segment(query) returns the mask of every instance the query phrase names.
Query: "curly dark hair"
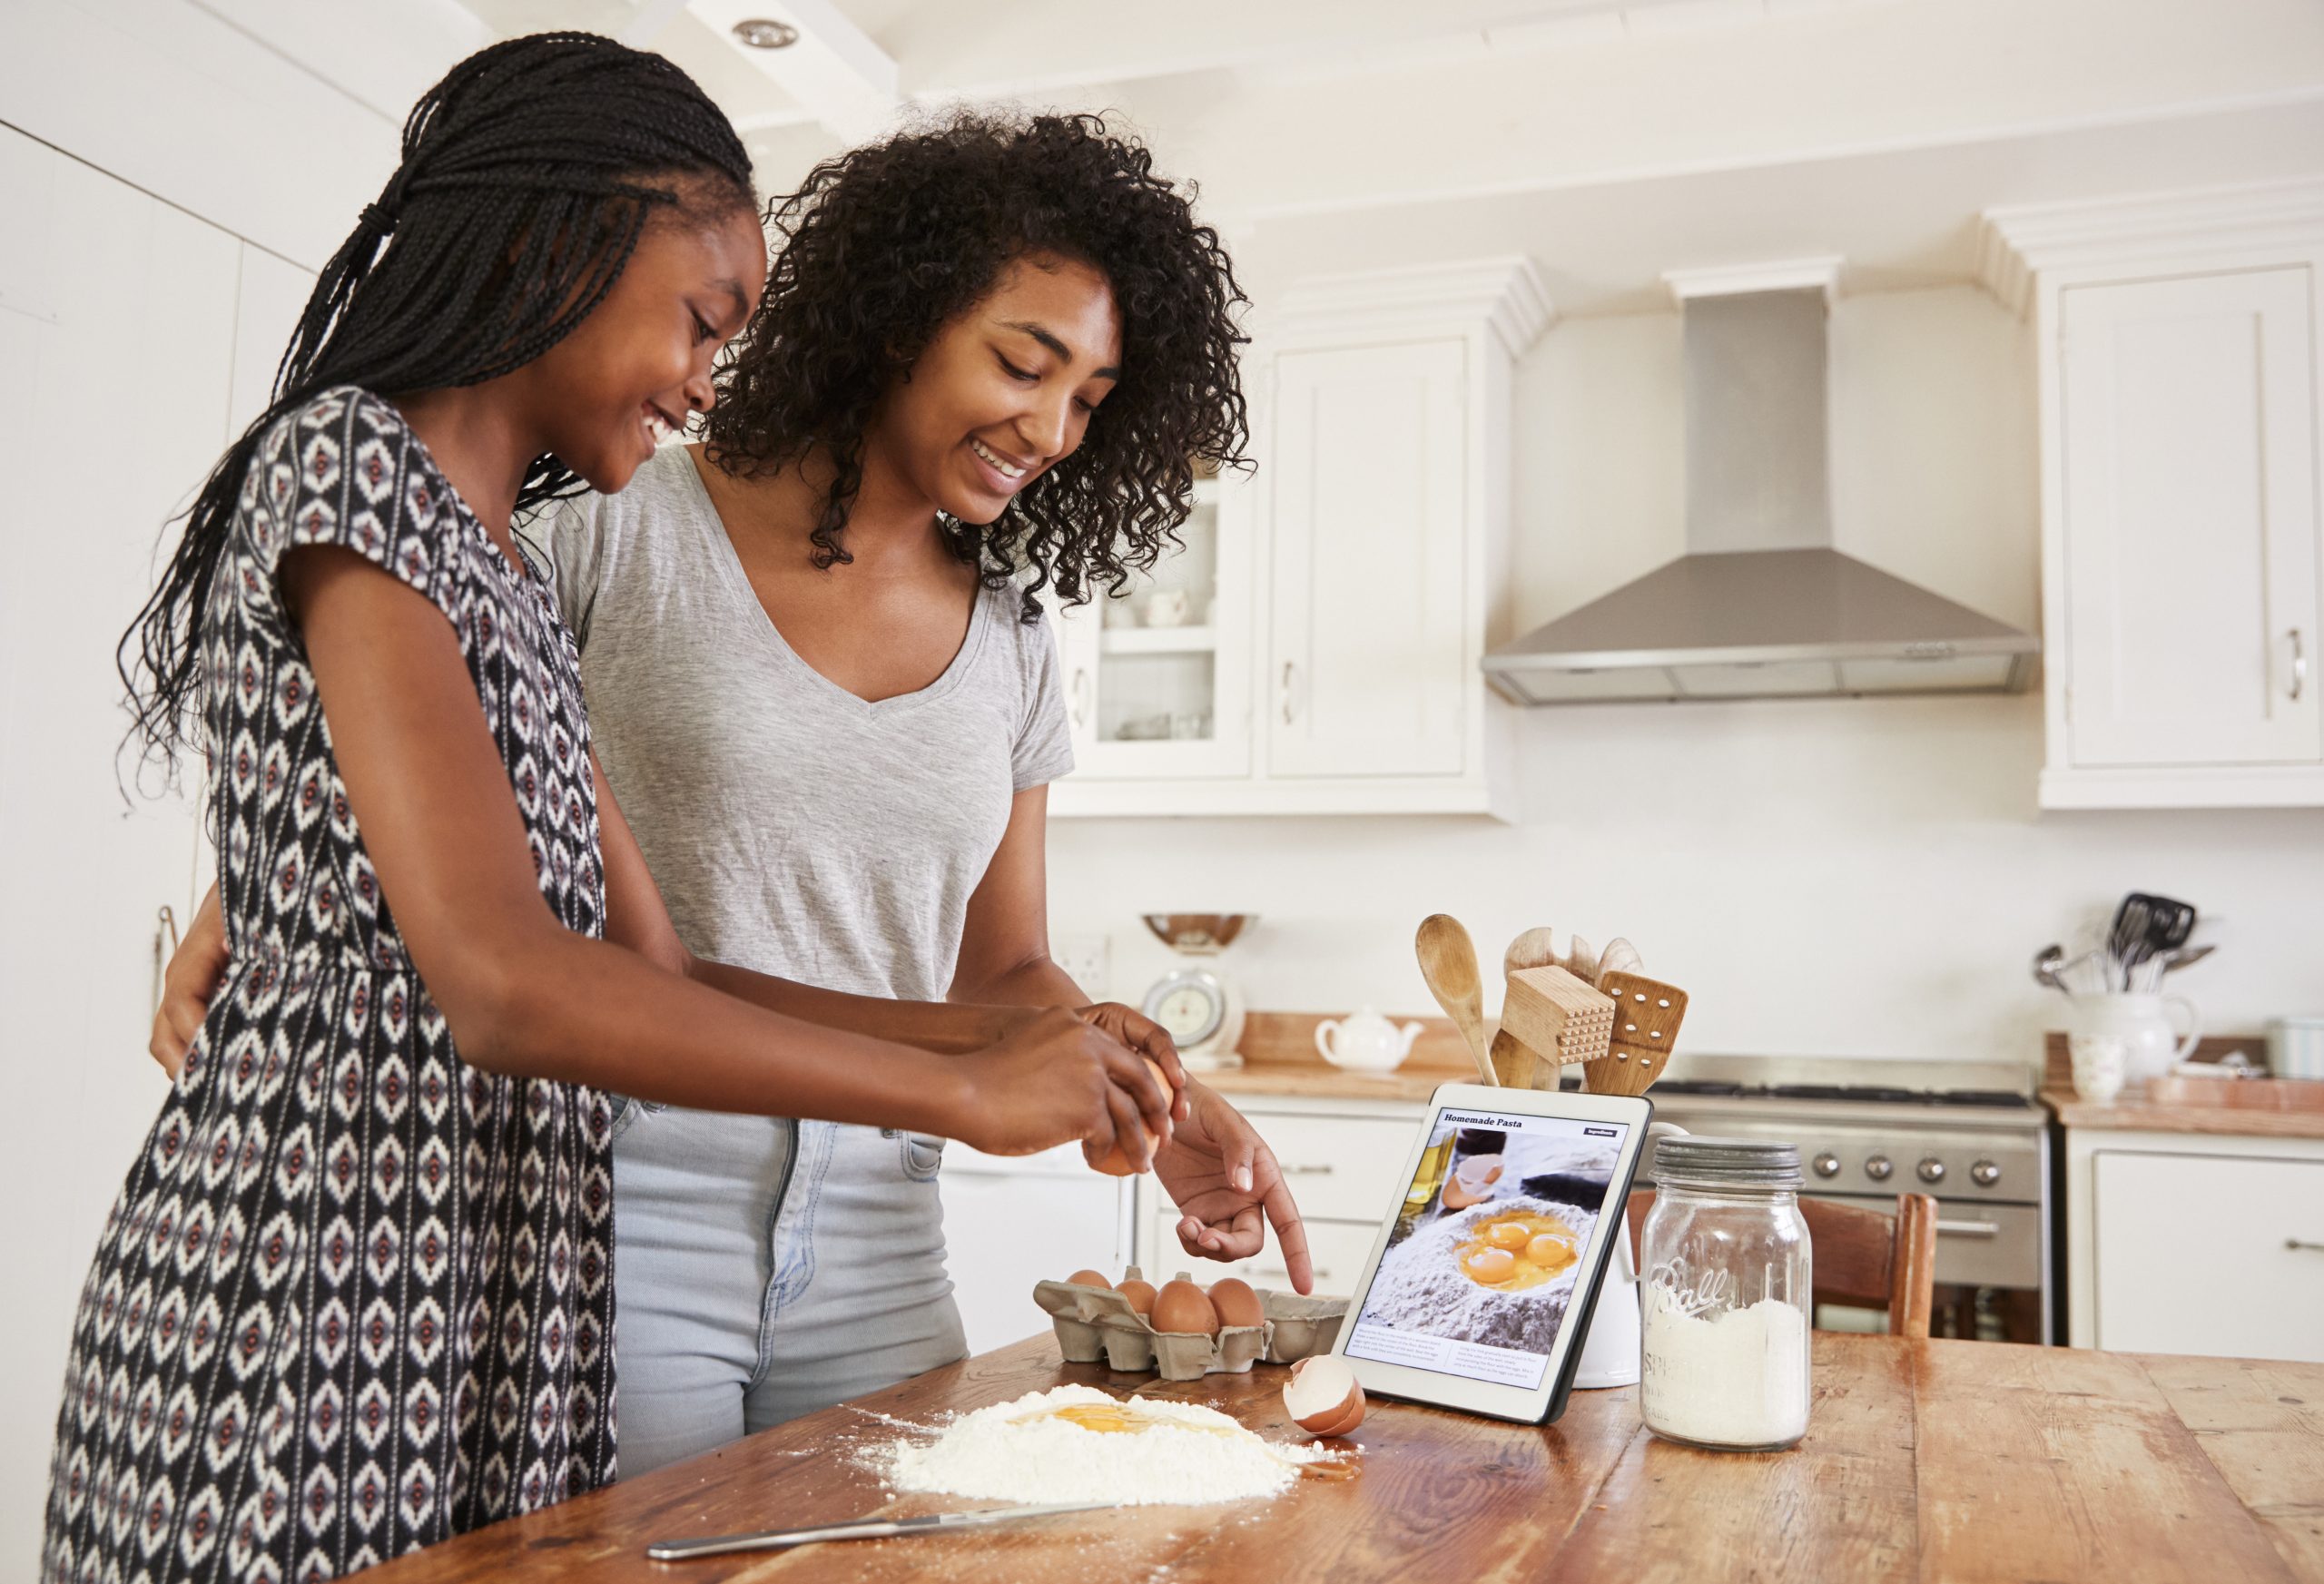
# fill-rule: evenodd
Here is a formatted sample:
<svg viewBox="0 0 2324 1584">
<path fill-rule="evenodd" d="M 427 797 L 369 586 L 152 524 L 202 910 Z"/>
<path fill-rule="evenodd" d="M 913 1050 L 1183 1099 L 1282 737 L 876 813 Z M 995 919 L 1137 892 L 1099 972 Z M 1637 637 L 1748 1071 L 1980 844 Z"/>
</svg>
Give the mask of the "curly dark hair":
<svg viewBox="0 0 2324 1584">
<path fill-rule="evenodd" d="M 730 355 L 705 428 L 705 456 L 731 477 L 770 475 L 820 448 L 836 468 L 812 539 L 820 568 L 852 559 L 842 537 L 862 480 L 865 430 L 878 404 L 942 327 L 987 297 L 1012 260 L 1046 252 L 1088 264 L 1108 278 L 1123 326 L 1123 379 L 1094 412 L 1079 448 L 1030 482 L 989 527 L 939 518 L 948 544 L 991 587 L 1007 587 L 1027 571 L 1022 619 L 1038 620 L 1037 593 L 1050 586 L 1066 604 L 1085 603 L 1100 585 L 1117 594 L 1171 545 L 1190 510 L 1196 467 L 1246 467 L 1247 415 L 1236 366 L 1244 295 L 1216 231 L 1194 218 L 1192 192 L 1155 173 L 1150 152 L 1094 114 L 1031 114 L 977 108 L 826 160 L 766 212 L 779 246 L 761 308 Z"/>
</svg>

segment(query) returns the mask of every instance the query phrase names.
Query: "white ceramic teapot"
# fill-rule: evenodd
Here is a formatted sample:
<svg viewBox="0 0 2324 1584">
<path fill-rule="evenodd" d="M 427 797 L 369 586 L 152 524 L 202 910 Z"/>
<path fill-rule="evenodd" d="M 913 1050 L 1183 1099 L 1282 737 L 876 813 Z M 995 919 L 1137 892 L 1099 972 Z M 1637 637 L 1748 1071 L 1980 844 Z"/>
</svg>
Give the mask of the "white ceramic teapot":
<svg viewBox="0 0 2324 1584">
<path fill-rule="evenodd" d="M 1367 1005 L 1342 1018 L 1325 1018 L 1316 1026 L 1315 1038 L 1318 1053 L 1331 1065 L 1353 1071 L 1383 1072 L 1393 1069 L 1407 1057 L 1423 1025 L 1415 1020 L 1400 1028 Z"/>
</svg>

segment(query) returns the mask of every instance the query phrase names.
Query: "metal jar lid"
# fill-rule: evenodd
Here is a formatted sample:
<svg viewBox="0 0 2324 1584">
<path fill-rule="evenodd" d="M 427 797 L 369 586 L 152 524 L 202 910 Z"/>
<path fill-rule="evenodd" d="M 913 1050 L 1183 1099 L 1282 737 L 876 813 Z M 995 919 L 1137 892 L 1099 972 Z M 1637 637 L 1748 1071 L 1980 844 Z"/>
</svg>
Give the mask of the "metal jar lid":
<svg viewBox="0 0 2324 1584">
<path fill-rule="evenodd" d="M 1804 1182 L 1799 1148 L 1796 1144 L 1689 1135 L 1661 1137 L 1658 1140 L 1651 1170 L 1658 1184 L 1684 1187 L 1720 1188 L 1797 1189 Z"/>
</svg>

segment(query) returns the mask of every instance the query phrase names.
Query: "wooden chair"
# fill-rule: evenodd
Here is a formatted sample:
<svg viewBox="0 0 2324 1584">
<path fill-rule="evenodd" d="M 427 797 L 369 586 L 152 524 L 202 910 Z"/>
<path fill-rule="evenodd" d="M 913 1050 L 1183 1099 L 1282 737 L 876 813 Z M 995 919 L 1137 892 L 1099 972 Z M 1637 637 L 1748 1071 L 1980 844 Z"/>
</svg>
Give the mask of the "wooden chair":
<svg viewBox="0 0 2324 1584">
<path fill-rule="evenodd" d="M 1909 1193 L 1897 1195 L 1897 1211 L 1893 1216 L 1874 1210 L 1805 1198 L 1798 1205 L 1811 1236 L 1815 1301 L 1887 1309 L 1889 1335 L 1925 1340 L 1931 1334 L 1937 1205 L 1931 1195 Z M 1652 1189 L 1640 1189 L 1630 1195 L 1626 1215 L 1634 1246 L 1640 1246 L 1640 1230 L 1655 1196 Z"/>
</svg>

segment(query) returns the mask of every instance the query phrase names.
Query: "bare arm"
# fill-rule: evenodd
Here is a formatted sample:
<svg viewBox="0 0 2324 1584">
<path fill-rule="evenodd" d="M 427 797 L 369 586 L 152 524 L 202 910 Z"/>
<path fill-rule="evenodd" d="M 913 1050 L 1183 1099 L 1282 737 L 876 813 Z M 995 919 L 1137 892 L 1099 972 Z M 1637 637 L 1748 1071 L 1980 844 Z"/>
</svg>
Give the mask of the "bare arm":
<svg viewBox="0 0 2324 1584">
<path fill-rule="evenodd" d="M 453 631 L 425 599 L 348 551 L 321 547 L 293 551 L 281 574 L 302 629 L 347 793 L 414 962 L 470 1063 L 491 1071 L 572 1081 L 693 1107 L 798 1116 L 914 1128 L 1011 1153 L 1078 1138 L 1104 1150 L 1142 1110 L 1159 1118 L 1169 1104 L 1136 1057 L 1097 1029 L 1060 1013 L 977 1056 L 956 1059 L 802 1021 L 724 994 L 625 946 L 566 931 L 544 905 L 506 771 L 485 724 Z"/>
<path fill-rule="evenodd" d="M 1263 1245 L 1263 1219 L 1273 1224 L 1295 1288 L 1303 1293 L 1312 1289 L 1312 1264 L 1301 1216 L 1271 1149 L 1234 1107 L 1206 1086 L 1186 1081 L 1176 1136 L 1155 1158 L 1155 1170 L 1183 1215 L 1177 1230 L 1186 1251 L 1198 1256 L 1233 1262 L 1256 1254 Z M 1016 794 L 1007 831 L 968 907 L 961 948 L 950 994 L 953 1000 L 1079 1007 L 1088 998 L 1050 956 L 1046 909 L 1046 786 Z M 1118 1007 L 1122 1035 L 1133 1043 L 1168 1042 L 1168 1035 L 1140 1015 Z"/>
</svg>

